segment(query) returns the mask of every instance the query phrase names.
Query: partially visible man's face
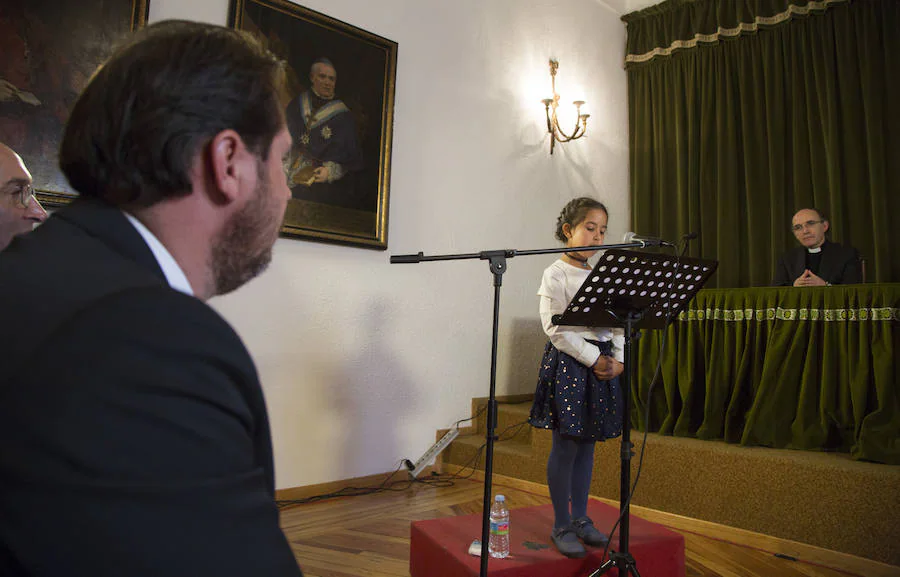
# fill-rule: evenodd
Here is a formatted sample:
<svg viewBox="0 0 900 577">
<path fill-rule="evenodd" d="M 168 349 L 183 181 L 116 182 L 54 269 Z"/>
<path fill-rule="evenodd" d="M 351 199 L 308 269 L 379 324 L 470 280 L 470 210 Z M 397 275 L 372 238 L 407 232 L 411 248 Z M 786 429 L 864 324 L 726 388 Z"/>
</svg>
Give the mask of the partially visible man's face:
<svg viewBox="0 0 900 577">
<path fill-rule="evenodd" d="M 32 184 L 32 177 L 19 156 L 13 151 L 4 145 L 0 144 L 0 250 L 5 249 L 14 236 L 28 232 L 33 229 L 35 224 L 44 221 L 47 217 L 47 213 L 33 195 Z"/>
<path fill-rule="evenodd" d="M 220 295 L 232 292 L 264 271 L 272 259 L 272 249 L 282 226 L 287 203 L 291 196 L 283 168 L 283 164 L 291 149 L 291 136 L 284 126 L 272 142 L 267 159 L 258 161 L 256 186 L 252 197 L 243 208 L 232 216 L 213 246 L 212 269 L 216 284 L 215 294 Z"/>
<path fill-rule="evenodd" d="M 807 209 L 802 209 L 795 214 L 792 220 L 792 229 L 798 241 L 807 248 L 816 248 L 821 246 L 825 240 L 825 234 L 829 227 L 828 221 L 823 219 L 815 210 Z"/>
<path fill-rule="evenodd" d="M 320 97 L 329 99 L 334 98 L 335 87 L 336 83 L 336 70 L 330 65 L 323 63 L 318 63 L 313 66 L 310 78 L 313 84 L 312 87 L 314 92 Z"/>
</svg>

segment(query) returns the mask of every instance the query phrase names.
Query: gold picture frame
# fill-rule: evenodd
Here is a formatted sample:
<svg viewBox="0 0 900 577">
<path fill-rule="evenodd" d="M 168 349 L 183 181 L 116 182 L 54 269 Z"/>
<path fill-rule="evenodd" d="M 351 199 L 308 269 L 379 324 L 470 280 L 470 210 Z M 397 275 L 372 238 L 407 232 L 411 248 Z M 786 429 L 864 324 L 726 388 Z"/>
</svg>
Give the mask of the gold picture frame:
<svg viewBox="0 0 900 577">
<path fill-rule="evenodd" d="M 69 111 L 95 70 L 111 53 L 118 41 L 127 34 L 145 25 L 148 17 L 150 0 L 81 0 L 77 2 L 60 2 L 56 0 L 0 0 L 0 34 L 5 35 L 4 52 L 0 67 L 0 139 L 22 157 L 32 175 L 38 200 L 47 207 L 63 206 L 78 196 L 59 169 L 58 153 Z"/>
<path fill-rule="evenodd" d="M 397 53 L 398 43 L 286 0 L 231 0 L 229 26 L 254 34 L 287 63 L 285 88 L 281 97 L 294 142 L 291 157 L 284 167 L 292 193 L 281 232 L 284 236 L 384 250 L 387 246 L 390 171 Z M 313 70 L 331 78 L 330 90 L 314 83 Z M 327 169 L 319 176 L 317 170 L 322 167 Z"/>
</svg>

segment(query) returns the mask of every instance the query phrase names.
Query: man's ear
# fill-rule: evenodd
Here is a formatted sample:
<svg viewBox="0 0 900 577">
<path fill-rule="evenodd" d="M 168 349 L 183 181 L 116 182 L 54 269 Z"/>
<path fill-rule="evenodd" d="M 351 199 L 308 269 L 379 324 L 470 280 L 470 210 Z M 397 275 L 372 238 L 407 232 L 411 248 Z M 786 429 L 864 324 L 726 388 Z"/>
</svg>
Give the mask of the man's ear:
<svg viewBox="0 0 900 577">
<path fill-rule="evenodd" d="M 211 180 L 218 192 L 218 195 L 223 202 L 228 203 L 238 200 L 247 188 L 247 182 L 255 175 L 256 169 L 255 157 L 247 147 L 240 135 L 233 130 L 229 129 L 218 133 L 213 138 L 208 147 L 211 173 Z"/>
<path fill-rule="evenodd" d="M 827 233 L 830 227 L 830 222 L 827 220 L 826 219 L 823 223 L 824 230 L 822 231 Z"/>
</svg>

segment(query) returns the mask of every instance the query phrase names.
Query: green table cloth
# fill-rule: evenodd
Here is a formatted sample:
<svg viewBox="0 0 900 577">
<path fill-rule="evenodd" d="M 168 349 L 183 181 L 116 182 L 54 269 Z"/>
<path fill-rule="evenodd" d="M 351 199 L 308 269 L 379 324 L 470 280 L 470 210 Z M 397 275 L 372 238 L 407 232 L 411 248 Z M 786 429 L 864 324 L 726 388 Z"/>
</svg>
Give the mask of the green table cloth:
<svg viewBox="0 0 900 577">
<path fill-rule="evenodd" d="M 641 431 L 646 427 L 649 385 L 662 351 L 660 375 L 649 403 L 649 429 L 664 434 L 780 448 L 849 452 L 853 458 L 900 465 L 900 373 L 895 362 L 900 351 L 900 283 L 822 287 L 722 289 L 702 290 L 666 330 L 644 330 L 635 344 L 635 377 L 632 382 L 632 424 Z"/>
</svg>

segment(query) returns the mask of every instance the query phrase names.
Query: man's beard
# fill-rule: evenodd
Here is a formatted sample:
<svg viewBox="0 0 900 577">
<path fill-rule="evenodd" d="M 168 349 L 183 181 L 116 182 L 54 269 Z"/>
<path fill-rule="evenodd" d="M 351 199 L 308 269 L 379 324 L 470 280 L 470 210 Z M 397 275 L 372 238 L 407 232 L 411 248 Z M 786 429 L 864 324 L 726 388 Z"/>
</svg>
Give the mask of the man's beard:
<svg viewBox="0 0 900 577">
<path fill-rule="evenodd" d="M 237 213 L 230 218 L 213 244 L 211 258 L 211 266 L 215 288 L 214 295 L 224 295 L 235 290 L 263 272 L 271 261 L 274 242 L 281 227 L 280 221 L 273 229 L 272 216 L 267 204 L 271 202 L 269 184 L 265 178 L 263 163 L 260 161 L 257 168 L 258 174 L 258 184 L 254 192 L 254 197 Z"/>
</svg>

